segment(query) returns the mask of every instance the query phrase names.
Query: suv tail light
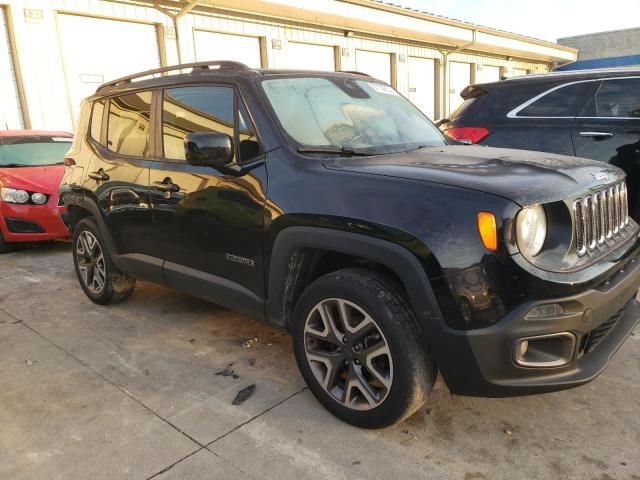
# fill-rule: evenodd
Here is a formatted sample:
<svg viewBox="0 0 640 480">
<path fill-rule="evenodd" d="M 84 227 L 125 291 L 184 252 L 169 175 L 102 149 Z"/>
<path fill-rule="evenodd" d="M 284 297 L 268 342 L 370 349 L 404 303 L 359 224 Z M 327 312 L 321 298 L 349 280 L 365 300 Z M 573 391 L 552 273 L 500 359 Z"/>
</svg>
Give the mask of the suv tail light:
<svg viewBox="0 0 640 480">
<path fill-rule="evenodd" d="M 445 130 L 444 133 L 455 140 L 462 142 L 474 144 L 478 143 L 483 139 L 490 133 L 488 129 L 483 127 L 452 127 Z"/>
</svg>

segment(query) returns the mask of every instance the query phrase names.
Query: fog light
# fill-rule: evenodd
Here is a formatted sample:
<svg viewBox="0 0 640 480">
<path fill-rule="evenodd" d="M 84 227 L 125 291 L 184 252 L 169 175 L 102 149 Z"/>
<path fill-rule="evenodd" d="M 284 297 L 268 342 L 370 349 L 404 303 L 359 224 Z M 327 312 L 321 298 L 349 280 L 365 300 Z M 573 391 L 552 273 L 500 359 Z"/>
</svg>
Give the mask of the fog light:
<svg viewBox="0 0 640 480">
<path fill-rule="evenodd" d="M 41 193 L 34 193 L 31 195 L 31 199 L 34 204 L 41 205 L 47 202 L 47 197 L 45 194 Z"/>
<path fill-rule="evenodd" d="M 541 368 L 560 367 L 568 364 L 573 360 L 576 344 L 576 337 L 571 333 L 565 332 L 550 334 L 520 339 L 516 342 L 515 349 L 515 363 L 520 366 L 532 368 Z"/>
<path fill-rule="evenodd" d="M 559 304 L 555 303 L 556 304 L 546 304 L 537 306 L 528 312 L 525 318 L 528 319 L 538 319 L 559 316 L 565 313 L 563 306 Z"/>
</svg>

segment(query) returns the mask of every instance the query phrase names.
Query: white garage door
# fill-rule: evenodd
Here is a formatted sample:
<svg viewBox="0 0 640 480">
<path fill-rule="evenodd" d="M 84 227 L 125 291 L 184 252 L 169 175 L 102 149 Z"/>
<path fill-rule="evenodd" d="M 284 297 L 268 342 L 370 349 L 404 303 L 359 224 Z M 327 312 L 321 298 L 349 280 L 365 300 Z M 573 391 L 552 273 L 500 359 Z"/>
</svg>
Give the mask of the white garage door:
<svg viewBox="0 0 640 480">
<path fill-rule="evenodd" d="M 261 57 L 260 42 L 259 38 L 255 37 L 226 34 L 199 30 L 194 30 L 195 57 L 197 61 L 205 61 L 226 60 L 237 61 L 243 63 L 252 68 L 262 68 Z"/>
<path fill-rule="evenodd" d="M 391 84 L 391 58 L 390 54 L 363 50 L 356 50 L 356 70 L 360 72 L 368 74 L 375 78 L 379 79 Z"/>
<path fill-rule="evenodd" d="M 475 83 L 483 83 L 496 82 L 500 80 L 500 67 L 483 65 L 484 66 L 480 66 L 476 72 L 476 76 Z"/>
<path fill-rule="evenodd" d="M 451 62 L 449 64 L 449 113 L 453 112 L 463 101 L 460 94 L 464 88 L 470 84 L 471 80 L 471 72 L 469 63 Z"/>
<path fill-rule="evenodd" d="M 18 92 L 14 67 L 10 51 L 8 32 L 5 15 L 5 11 L 0 5 L 0 93 L 1 97 L 0 102 L 0 129 L 20 129 L 24 128 L 23 117 Z"/>
<path fill-rule="evenodd" d="M 120 77 L 160 66 L 160 56 L 158 47 L 156 30 L 153 25 L 65 14 L 60 14 L 58 18 L 59 34 L 73 118 L 75 119 L 82 99 L 94 93 L 99 84 Z"/>
<path fill-rule="evenodd" d="M 409 99 L 426 115 L 433 120 L 435 107 L 435 71 L 434 60 L 415 57 L 408 57 L 408 68 L 409 76 L 408 80 L 409 94 Z"/>
<path fill-rule="evenodd" d="M 286 59 L 288 68 L 302 69 L 307 70 L 312 70 L 335 71 L 335 51 L 333 47 L 329 46 L 316 45 L 293 42 L 289 42 L 287 45 Z"/>
</svg>

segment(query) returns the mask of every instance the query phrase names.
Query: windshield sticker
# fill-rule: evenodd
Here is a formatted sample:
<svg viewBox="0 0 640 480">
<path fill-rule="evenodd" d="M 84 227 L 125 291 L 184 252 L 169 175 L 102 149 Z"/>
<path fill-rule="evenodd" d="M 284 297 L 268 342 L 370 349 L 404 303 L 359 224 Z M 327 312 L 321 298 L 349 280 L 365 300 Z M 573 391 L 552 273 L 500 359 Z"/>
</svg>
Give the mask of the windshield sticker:
<svg viewBox="0 0 640 480">
<path fill-rule="evenodd" d="M 67 137 L 51 137 L 52 141 L 57 142 L 59 142 L 72 143 L 72 139 Z"/>
<path fill-rule="evenodd" d="M 368 86 L 378 93 L 383 93 L 385 94 L 399 96 L 398 92 L 397 92 L 391 87 L 387 85 L 378 83 L 374 83 L 368 82 Z"/>
</svg>

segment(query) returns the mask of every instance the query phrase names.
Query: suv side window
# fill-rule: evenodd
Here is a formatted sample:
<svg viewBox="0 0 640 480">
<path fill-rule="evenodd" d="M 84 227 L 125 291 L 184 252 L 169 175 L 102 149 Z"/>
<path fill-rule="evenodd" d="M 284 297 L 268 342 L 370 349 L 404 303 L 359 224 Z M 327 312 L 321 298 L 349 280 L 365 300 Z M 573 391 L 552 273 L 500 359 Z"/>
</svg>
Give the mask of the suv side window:
<svg viewBox="0 0 640 480">
<path fill-rule="evenodd" d="M 232 87 L 207 85 L 209 86 L 180 87 L 165 90 L 163 99 L 162 132 L 164 152 L 164 157 L 173 160 L 185 160 L 184 143 L 185 134 L 199 132 L 212 132 L 225 133 L 231 136 L 238 147 L 234 160 L 239 162 L 248 161 L 263 154 L 253 126 L 250 121 L 249 116 L 240 99 L 236 95 Z M 238 108 L 237 123 L 234 109 L 237 102 Z"/>
<path fill-rule="evenodd" d="M 234 137 L 234 112 L 233 108 L 234 100 L 234 91 L 232 87 L 212 86 L 197 86 L 168 89 L 164 91 L 162 122 L 162 133 L 165 159 L 185 160 L 184 141 L 186 134 L 197 132 L 210 132 L 225 133 Z"/>
<path fill-rule="evenodd" d="M 631 78 L 627 79 L 604 80 L 594 95 L 590 98 L 586 107 L 584 115 L 592 117 L 616 117 L 620 118 L 631 117 L 635 117 L 640 118 L 640 78 Z"/>
<path fill-rule="evenodd" d="M 104 112 L 105 104 L 105 100 L 100 100 L 93 103 L 90 124 L 90 137 L 99 143 L 101 142 L 102 121 Z"/>
<path fill-rule="evenodd" d="M 107 148 L 116 153 L 130 156 L 145 157 L 149 155 L 149 140 L 151 104 L 152 94 L 149 90 L 111 98 L 109 105 L 107 136 Z"/>
<path fill-rule="evenodd" d="M 582 82 L 561 87 L 545 95 L 522 110 L 516 115 L 521 116 L 544 117 L 573 117 L 577 115 L 580 108 L 584 102 L 584 97 L 592 84 L 589 82 Z"/>
</svg>

